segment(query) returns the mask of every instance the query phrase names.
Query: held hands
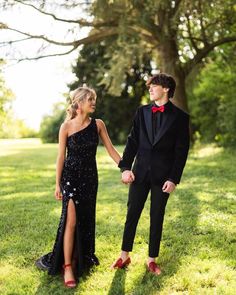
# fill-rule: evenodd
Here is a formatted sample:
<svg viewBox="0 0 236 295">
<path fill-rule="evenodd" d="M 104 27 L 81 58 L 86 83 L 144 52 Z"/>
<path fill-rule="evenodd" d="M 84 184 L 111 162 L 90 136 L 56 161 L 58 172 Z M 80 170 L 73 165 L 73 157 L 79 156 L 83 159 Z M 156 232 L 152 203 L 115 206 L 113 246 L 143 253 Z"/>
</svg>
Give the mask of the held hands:
<svg viewBox="0 0 236 295">
<path fill-rule="evenodd" d="M 130 170 L 126 170 L 122 172 L 122 181 L 124 184 L 128 184 L 132 183 L 135 179 L 135 177 L 132 171 Z"/>
<path fill-rule="evenodd" d="M 175 189 L 176 185 L 172 182 L 168 180 L 168 181 L 165 182 L 162 188 L 162 191 L 168 193 L 172 193 Z"/>
<path fill-rule="evenodd" d="M 56 199 L 58 200 L 62 200 L 61 189 L 60 191 L 60 186 L 56 186 L 55 193 L 54 194 Z"/>
<path fill-rule="evenodd" d="M 132 171 L 128 170 L 125 170 L 122 174 L 122 181 L 124 184 L 128 184 L 132 183 L 135 179 L 135 177 Z M 168 180 L 168 181 L 165 182 L 162 188 L 162 191 L 168 193 L 172 193 L 175 189 L 176 185 L 172 182 Z"/>
</svg>

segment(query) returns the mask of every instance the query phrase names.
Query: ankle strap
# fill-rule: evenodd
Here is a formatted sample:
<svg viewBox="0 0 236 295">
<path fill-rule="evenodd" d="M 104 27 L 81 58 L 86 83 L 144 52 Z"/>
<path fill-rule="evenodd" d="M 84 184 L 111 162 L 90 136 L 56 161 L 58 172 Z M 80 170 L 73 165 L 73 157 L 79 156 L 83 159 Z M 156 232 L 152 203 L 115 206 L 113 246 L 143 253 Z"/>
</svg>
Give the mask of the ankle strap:
<svg viewBox="0 0 236 295">
<path fill-rule="evenodd" d="M 63 267 L 65 270 L 66 268 L 71 266 L 71 264 L 64 264 Z"/>
</svg>

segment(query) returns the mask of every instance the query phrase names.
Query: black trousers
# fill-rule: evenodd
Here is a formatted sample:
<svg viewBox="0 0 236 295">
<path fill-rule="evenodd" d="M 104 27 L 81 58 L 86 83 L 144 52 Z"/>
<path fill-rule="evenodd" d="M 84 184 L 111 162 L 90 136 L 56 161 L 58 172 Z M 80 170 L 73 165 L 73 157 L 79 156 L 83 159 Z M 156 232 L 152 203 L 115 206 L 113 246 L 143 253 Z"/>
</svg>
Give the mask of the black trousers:
<svg viewBox="0 0 236 295">
<path fill-rule="evenodd" d="M 148 177 L 145 182 L 140 184 L 134 183 L 133 182 L 130 186 L 127 207 L 128 207 L 125 225 L 123 236 L 122 250 L 128 252 L 132 251 L 137 225 L 142 211 L 148 195 L 149 191 L 151 191 L 150 218 L 149 248 L 149 257 L 158 257 L 162 232 L 163 224 L 165 209 L 169 195 L 170 194 L 162 192 L 162 185 L 152 184 Z"/>
</svg>

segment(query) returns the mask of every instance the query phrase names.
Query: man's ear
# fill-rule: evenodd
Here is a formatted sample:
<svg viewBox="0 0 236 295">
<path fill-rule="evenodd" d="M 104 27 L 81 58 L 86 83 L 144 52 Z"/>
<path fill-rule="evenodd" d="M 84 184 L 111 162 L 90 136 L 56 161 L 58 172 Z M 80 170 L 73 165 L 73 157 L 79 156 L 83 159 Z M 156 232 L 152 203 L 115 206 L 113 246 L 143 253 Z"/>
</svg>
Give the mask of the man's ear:
<svg viewBox="0 0 236 295">
<path fill-rule="evenodd" d="M 168 93 L 169 89 L 170 88 L 163 88 L 164 92 Z"/>
</svg>

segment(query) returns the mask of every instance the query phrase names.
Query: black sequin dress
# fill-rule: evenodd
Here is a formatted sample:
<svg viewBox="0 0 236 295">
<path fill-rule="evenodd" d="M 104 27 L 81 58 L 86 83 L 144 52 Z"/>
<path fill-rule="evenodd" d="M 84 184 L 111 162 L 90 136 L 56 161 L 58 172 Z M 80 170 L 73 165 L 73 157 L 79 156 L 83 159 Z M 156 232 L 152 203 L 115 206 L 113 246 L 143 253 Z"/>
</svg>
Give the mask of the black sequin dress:
<svg viewBox="0 0 236 295">
<path fill-rule="evenodd" d="M 77 276 L 82 275 L 84 269 L 100 263 L 95 255 L 95 219 L 96 199 L 98 184 L 98 178 L 96 160 L 96 153 L 99 140 L 97 127 L 95 119 L 91 119 L 90 124 L 85 128 L 69 136 L 67 140 L 67 156 L 65 161 L 60 184 L 63 197 L 62 206 L 62 211 L 53 251 L 43 256 L 36 261 L 36 266 L 44 270 L 48 270 L 48 274 L 55 275 L 60 273 L 64 263 L 63 244 L 63 239 L 66 222 L 69 199 L 73 200 L 76 210 L 76 224 L 74 246 L 72 259 Z"/>
</svg>

